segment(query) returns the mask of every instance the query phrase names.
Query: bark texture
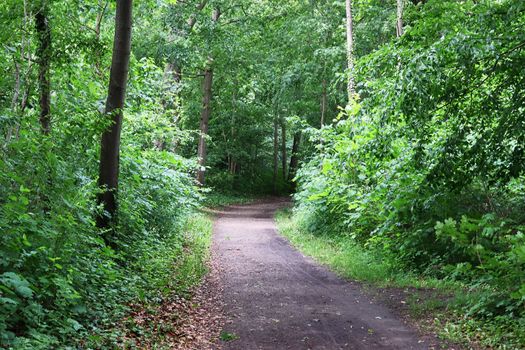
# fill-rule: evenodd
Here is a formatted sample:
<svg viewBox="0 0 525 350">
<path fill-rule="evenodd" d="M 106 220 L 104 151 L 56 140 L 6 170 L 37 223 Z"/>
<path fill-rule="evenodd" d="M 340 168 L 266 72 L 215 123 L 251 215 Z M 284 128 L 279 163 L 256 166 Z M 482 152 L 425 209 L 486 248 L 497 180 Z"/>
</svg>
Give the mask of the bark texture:
<svg viewBox="0 0 525 350">
<path fill-rule="evenodd" d="M 286 136 L 286 122 L 284 118 L 280 118 L 281 126 L 281 150 L 282 170 L 283 174 L 282 175 L 284 180 L 286 181 L 287 177 L 287 157 Z"/>
<path fill-rule="evenodd" d="M 403 1 L 405 0 L 397 0 L 397 16 L 396 31 L 397 37 L 401 37 L 402 36 L 404 32 L 403 25 L 403 8 L 404 4 Z"/>
<path fill-rule="evenodd" d="M 273 141 L 273 190 L 274 194 L 277 194 L 278 190 L 277 182 L 278 174 L 278 153 L 279 151 L 278 146 L 279 148 L 278 141 L 278 122 L 276 117 L 274 120 Z"/>
<path fill-rule="evenodd" d="M 199 184 L 204 185 L 205 181 L 205 169 L 207 154 L 206 139 L 208 132 L 208 128 L 211 111 L 212 88 L 213 76 L 213 71 L 211 68 L 207 68 L 204 72 L 203 91 L 203 95 L 201 115 L 200 126 L 200 134 L 198 148 L 199 168 L 197 172 L 197 180 Z"/>
<path fill-rule="evenodd" d="M 43 1 L 42 4 L 35 14 L 35 25 L 38 37 L 38 51 L 37 51 L 39 62 L 39 76 L 38 80 L 39 88 L 39 96 L 40 114 L 39 119 L 42 131 L 46 135 L 50 133 L 51 124 L 50 111 L 50 74 L 51 48 L 51 32 L 49 24 L 48 11 L 48 6 L 46 1 Z"/>
<path fill-rule="evenodd" d="M 288 177 L 289 181 L 292 181 L 294 179 L 298 166 L 299 160 L 298 156 L 301 139 L 302 135 L 300 131 L 294 134 L 290 163 Z"/>
<path fill-rule="evenodd" d="M 321 106 L 321 117 L 320 124 L 321 128 L 324 126 L 325 122 L 326 107 L 327 101 L 327 94 L 326 83 L 326 79 L 323 79 L 322 83 L 322 87 Z"/>
<path fill-rule="evenodd" d="M 346 0 L 346 24 L 347 46 L 347 55 L 348 75 L 347 90 L 349 103 L 352 101 L 355 94 L 355 84 L 354 71 L 353 36 L 353 27 L 352 4 L 352 0 Z"/>
<path fill-rule="evenodd" d="M 106 228 L 114 221 L 117 210 L 117 196 L 119 172 L 119 160 L 120 138 L 124 103 L 125 99 L 128 75 L 131 44 L 132 12 L 132 0 L 117 0 L 114 41 L 108 93 L 106 104 L 106 113 L 112 122 L 111 126 L 102 134 L 98 185 L 102 188 L 102 192 L 98 195 L 98 203 L 104 208 L 104 214 L 97 216 L 97 227 Z"/>
<path fill-rule="evenodd" d="M 211 110 L 212 91 L 213 73 L 212 64 L 213 66 L 213 58 L 209 55 L 207 66 L 204 72 L 203 91 L 203 104 L 201 113 L 200 130 L 198 149 L 199 168 L 197 172 L 197 180 L 200 185 L 205 185 L 205 168 L 207 157 L 207 152 L 206 139 L 208 132 L 208 126 L 210 118 Z M 212 22 L 217 23 L 220 17 L 221 13 L 219 8 L 215 8 L 212 13 Z M 206 2 L 202 2 L 202 6 L 203 8 Z"/>
<path fill-rule="evenodd" d="M 197 13 L 201 11 L 206 5 L 208 1 L 207 0 L 203 0 L 196 5 L 196 13 L 193 14 L 189 17 L 187 22 L 188 26 L 188 31 L 191 32 L 197 21 Z"/>
</svg>

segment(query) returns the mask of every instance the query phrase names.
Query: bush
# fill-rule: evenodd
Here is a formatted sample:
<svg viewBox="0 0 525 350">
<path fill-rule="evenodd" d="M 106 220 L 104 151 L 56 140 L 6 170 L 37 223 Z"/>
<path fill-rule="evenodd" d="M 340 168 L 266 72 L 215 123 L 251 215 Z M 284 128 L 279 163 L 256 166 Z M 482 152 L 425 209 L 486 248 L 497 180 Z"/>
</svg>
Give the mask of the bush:
<svg viewBox="0 0 525 350">
<path fill-rule="evenodd" d="M 122 181 L 120 191 L 119 227 L 115 229 L 116 251 L 105 245 L 100 231 L 94 225 L 94 199 L 96 192 L 95 184 L 86 175 L 89 170 L 72 163 L 46 140 L 40 141 L 27 137 L 22 137 L 9 145 L 8 156 L 0 161 L 0 227 L 1 231 L 0 318 L 1 344 L 15 348 L 46 349 L 108 331 L 127 301 L 156 295 L 156 289 L 166 284 L 171 275 L 169 262 L 161 262 L 159 266 L 151 266 L 159 253 L 158 247 L 163 246 L 174 251 L 170 256 L 172 260 L 183 245 L 185 238 L 181 231 L 186 219 L 200 198 L 190 173 L 193 164 L 168 152 L 156 152 L 125 148 L 122 160 Z"/>
</svg>

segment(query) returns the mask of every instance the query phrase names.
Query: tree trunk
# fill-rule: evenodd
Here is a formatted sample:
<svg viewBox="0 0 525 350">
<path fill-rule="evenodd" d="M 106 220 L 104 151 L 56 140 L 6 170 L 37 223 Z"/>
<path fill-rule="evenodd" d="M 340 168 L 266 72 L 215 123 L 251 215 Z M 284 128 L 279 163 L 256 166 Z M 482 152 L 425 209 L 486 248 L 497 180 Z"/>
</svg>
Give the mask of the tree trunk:
<svg viewBox="0 0 525 350">
<path fill-rule="evenodd" d="M 44 0 L 35 15 L 35 25 L 38 36 L 38 46 L 37 53 L 39 60 L 39 80 L 38 78 L 39 88 L 40 122 L 42 131 L 46 136 L 50 131 L 50 78 L 49 74 L 51 57 L 51 32 L 48 19 L 48 6 L 46 1 Z"/>
<path fill-rule="evenodd" d="M 14 58 L 14 67 L 15 69 L 14 74 L 15 82 L 12 100 L 11 101 L 11 108 L 14 112 L 16 109 L 20 93 L 21 82 L 20 75 L 20 64 Z"/>
<path fill-rule="evenodd" d="M 229 153 L 229 157 L 231 164 L 230 171 L 233 176 L 236 172 L 236 164 L 235 159 L 233 155 L 232 149 L 235 142 L 235 132 L 237 108 L 237 91 L 235 88 L 232 95 L 232 112 L 230 116 L 231 117 L 230 124 L 230 128 Z M 236 77 L 234 80 L 234 86 L 238 86 L 238 81 Z"/>
<path fill-rule="evenodd" d="M 274 118 L 274 123 L 273 144 L 273 190 L 274 194 L 277 194 L 277 190 L 278 188 L 277 184 L 278 172 L 278 123 L 277 118 Z"/>
<path fill-rule="evenodd" d="M 15 86 L 14 84 L 13 95 L 11 102 L 11 110 L 21 118 L 23 117 L 32 86 L 30 79 L 26 78 L 30 76 L 32 69 L 32 61 L 31 54 L 26 55 L 25 52 L 31 50 L 31 31 L 28 27 L 29 19 L 30 15 L 28 9 L 27 2 L 23 1 L 23 11 L 24 15 L 22 23 L 22 28 L 20 44 L 20 50 L 19 57 L 23 58 L 27 55 L 27 62 L 24 64 L 17 61 L 17 58 L 13 55 Z M 20 122 L 18 119 L 15 124 L 7 129 L 5 145 L 8 145 L 13 136 L 18 139 L 20 127 Z"/>
<path fill-rule="evenodd" d="M 96 42 L 100 44 L 100 37 L 102 21 L 103 21 L 105 13 L 109 4 L 109 0 L 99 0 L 98 3 L 99 12 L 97 14 L 94 31 L 95 31 Z M 102 67 L 102 55 L 98 54 L 95 57 L 95 72 L 100 78 L 104 78 L 104 73 Z"/>
<path fill-rule="evenodd" d="M 284 180 L 286 181 L 287 177 L 287 158 L 286 137 L 286 121 L 284 118 L 280 118 L 281 124 L 281 133 L 282 131 L 281 140 L 281 151 L 283 179 Z"/>
<path fill-rule="evenodd" d="M 397 0 L 397 14 L 396 33 L 398 38 L 402 36 L 404 32 L 403 25 L 403 1 L 405 0 Z"/>
<path fill-rule="evenodd" d="M 174 82 L 177 87 L 176 92 L 178 95 L 180 92 L 180 86 L 182 79 L 182 68 L 180 62 L 176 61 L 167 64 L 165 71 L 165 78 L 173 78 Z M 186 22 L 188 27 L 184 37 L 188 38 L 197 22 L 197 14 L 204 9 L 208 1 L 209 0 L 204 0 L 199 2 L 196 6 L 195 12 L 190 15 Z M 162 104 L 165 110 L 169 108 L 173 108 L 178 109 L 180 106 L 180 101 L 174 104 L 169 100 L 173 96 L 164 96 L 162 100 Z M 173 126 L 178 122 L 179 116 L 177 112 L 173 119 Z M 173 149 L 175 149 L 177 145 L 173 144 Z"/>
<path fill-rule="evenodd" d="M 98 6 L 100 11 L 97 14 L 96 20 L 95 23 L 95 29 L 96 41 L 98 42 L 100 39 L 101 26 L 104 15 L 110 1 L 106 0 L 103 3 L 103 0 L 99 0 L 98 2 Z"/>
<path fill-rule="evenodd" d="M 191 32 L 196 23 L 197 19 L 196 20 L 197 13 L 201 11 L 206 5 L 207 4 L 207 0 L 203 0 L 196 5 L 196 12 L 189 17 L 187 22 L 188 26 L 188 32 Z"/>
<path fill-rule="evenodd" d="M 212 68 L 213 58 L 209 56 L 207 66 L 204 72 L 203 91 L 203 104 L 201 113 L 200 130 L 200 135 L 198 147 L 198 156 L 199 168 L 197 172 L 197 180 L 200 185 L 205 185 L 205 168 L 207 155 L 206 140 L 208 132 L 208 127 L 211 111 L 212 88 L 213 76 L 213 72 Z M 215 8 L 212 13 L 212 20 L 215 24 L 219 19 L 221 13 L 219 9 Z M 206 5 L 206 1 L 202 1 L 197 9 L 200 10 Z"/>
<path fill-rule="evenodd" d="M 205 169 L 207 153 L 206 143 L 206 139 L 208 132 L 208 127 L 211 110 L 212 87 L 213 75 L 213 71 L 210 67 L 206 68 L 204 73 L 203 90 L 203 95 L 201 115 L 200 126 L 200 134 L 198 148 L 198 158 L 199 168 L 197 172 L 197 180 L 199 184 L 204 185 L 205 181 Z"/>
<path fill-rule="evenodd" d="M 325 120 L 326 109 L 327 99 L 326 80 L 327 79 L 323 79 L 322 84 L 322 88 L 321 107 L 321 114 L 320 127 L 322 128 L 324 126 Z"/>
<path fill-rule="evenodd" d="M 132 14 L 132 0 L 117 0 L 114 41 L 108 93 L 106 104 L 106 114 L 112 121 L 111 126 L 102 133 L 98 185 L 102 188 L 102 192 L 98 195 L 98 203 L 103 206 L 104 212 L 97 217 L 97 227 L 106 228 L 114 221 L 117 210 L 117 197 L 119 170 L 119 153 L 122 118 L 122 110 L 124 106 L 129 65 L 131 42 Z"/>
<path fill-rule="evenodd" d="M 298 155 L 301 139 L 301 133 L 300 131 L 294 134 L 292 152 L 290 160 L 289 172 L 288 177 L 289 181 L 292 181 L 295 176 L 298 166 L 298 164 L 299 160 Z"/>
<path fill-rule="evenodd" d="M 353 45 L 353 28 L 352 5 L 352 0 L 346 0 L 346 24 L 347 46 L 347 55 L 348 75 L 347 90 L 349 103 L 354 100 L 355 90 L 354 64 Z"/>
</svg>

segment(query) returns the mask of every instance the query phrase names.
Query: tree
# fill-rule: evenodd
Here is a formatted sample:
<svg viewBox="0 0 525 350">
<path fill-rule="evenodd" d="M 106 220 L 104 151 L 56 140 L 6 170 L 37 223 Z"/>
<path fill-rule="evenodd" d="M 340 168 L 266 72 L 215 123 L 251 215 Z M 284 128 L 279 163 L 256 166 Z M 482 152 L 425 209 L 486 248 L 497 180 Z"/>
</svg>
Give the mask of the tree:
<svg viewBox="0 0 525 350">
<path fill-rule="evenodd" d="M 40 122 L 42 131 L 45 135 L 49 134 L 51 126 L 50 125 L 50 78 L 49 74 L 51 57 L 51 32 L 49 24 L 48 10 L 48 4 L 47 0 L 42 0 L 36 10 L 35 17 L 35 25 L 38 36 L 38 54 L 39 75 L 38 82 L 39 88 Z"/>
<path fill-rule="evenodd" d="M 397 0 L 397 14 L 396 31 L 397 37 L 401 37 L 402 36 L 404 32 L 403 25 L 403 1 L 405 0 Z"/>
<path fill-rule="evenodd" d="M 203 10 L 206 5 L 208 1 L 209 0 L 201 0 L 196 6 L 196 13 L 192 13 L 188 19 L 187 21 L 188 29 L 188 33 L 191 32 L 197 21 L 196 16 L 197 13 Z"/>
<path fill-rule="evenodd" d="M 287 179 L 287 150 L 286 129 L 286 121 L 284 118 L 280 117 L 279 119 L 281 124 L 281 148 L 282 172 L 283 180 L 286 181 Z"/>
<path fill-rule="evenodd" d="M 132 19 L 132 0 L 117 0 L 113 49 L 108 95 L 106 102 L 105 112 L 112 124 L 103 132 L 101 143 L 98 186 L 102 188 L 97 201 L 102 207 L 104 212 L 97 216 L 97 227 L 106 228 L 114 221 L 117 210 L 117 196 L 119 176 L 120 138 L 129 66 L 131 43 Z"/>
<path fill-rule="evenodd" d="M 346 31 L 347 53 L 347 58 L 348 78 L 347 85 L 348 101 L 350 104 L 354 97 L 355 93 L 355 84 L 354 61 L 354 56 L 353 27 L 352 4 L 352 0 L 346 0 Z"/>
<path fill-rule="evenodd" d="M 298 168 L 299 162 L 299 149 L 301 141 L 302 134 L 300 130 L 294 134 L 293 141 L 290 163 L 288 177 L 289 181 L 293 180 L 296 174 Z"/>
<path fill-rule="evenodd" d="M 212 90 L 213 76 L 213 70 L 211 66 L 212 63 L 210 59 L 207 67 L 205 68 L 204 73 L 202 103 L 200 126 L 200 131 L 198 147 L 198 158 L 199 168 L 197 172 L 197 181 L 203 186 L 205 182 L 205 170 L 207 154 L 206 138 L 208 134 L 209 122 L 211 111 Z"/>
<path fill-rule="evenodd" d="M 213 80 L 213 59 L 210 54 L 208 58 L 207 66 L 204 71 L 203 90 L 203 99 L 200 126 L 200 133 L 198 147 L 198 157 L 199 167 L 197 171 L 197 181 L 203 186 L 205 182 L 205 176 L 207 155 L 206 138 L 208 134 L 208 127 L 211 111 L 212 90 Z M 212 21 L 214 26 L 217 23 L 221 15 L 220 8 L 215 8 L 212 13 Z"/>
<path fill-rule="evenodd" d="M 274 118 L 273 125 L 273 188 L 274 194 L 277 194 L 278 188 L 278 156 L 279 152 L 278 145 L 278 122 L 277 118 Z"/>
</svg>

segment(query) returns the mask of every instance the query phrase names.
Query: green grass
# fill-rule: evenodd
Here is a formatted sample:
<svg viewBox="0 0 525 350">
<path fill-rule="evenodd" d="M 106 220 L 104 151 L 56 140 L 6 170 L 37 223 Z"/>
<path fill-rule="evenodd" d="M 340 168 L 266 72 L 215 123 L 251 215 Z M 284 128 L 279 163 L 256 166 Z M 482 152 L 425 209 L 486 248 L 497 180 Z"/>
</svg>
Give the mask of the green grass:
<svg viewBox="0 0 525 350">
<path fill-rule="evenodd" d="M 388 271 L 388 266 L 344 237 L 321 235 L 314 235 L 300 230 L 297 222 L 290 217 L 286 212 L 280 212 L 276 217 L 279 229 L 282 234 L 289 239 L 294 246 L 307 255 L 311 256 L 321 263 L 329 266 L 336 272 L 345 277 L 362 281 L 375 282 L 380 282 L 388 280 L 391 277 Z"/>
<path fill-rule="evenodd" d="M 212 235 L 212 217 L 201 213 L 197 213 L 189 217 L 184 228 L 184 244 L 181 255 L 175 260 L 174 264 L 175 268 L 173 272 L 174 290 L 178 293 L 186 293 L 193 287 L 200 283 L 203 277 L 208 271 L 207 264 L 210 254 L 210 250 Z"/>
<path fill-rule="evenodd" d="M 452 291 L 458 289 L 458 284 L 430 278 L 422 278 L 410 273 L 402 272 L 386 259 L 382 258 L 378 252 L 368 250 L 359 245 L 350 237 L 343 235 L 327 234 L 313 234 L 302 229 L 300 223 L 301 215 L 292 216 L 289 208 L 277 212 L 276 219 L 279 230 L 297 249 L 310 256 L 320 263 L 328 266 L 335 272 L 343 277 L 364 282 L 368 282 L 379 287 L 392 287 L 439 288 L 445 291 Z"/>
<path fill-rule="evenodd" d="M 231 341 L 239 339 L 239 336 L 233 333 L 230 333 L 225 331 L 221 331 L 220 336 L 220 340 L 225 341 Z"/>
<path fill-rule="evenodd" d="M 204 203 L 203 203 L 205 207 L 214 208 L 234 204 L 244 204 L 252 202 L 256 197 L 252 195 L 245 194 L 229 193 L 222 193 L 213 191 L 206 194 L 205 197 Z"/>
<path fill-rule="evenodd" d="M 159 239 L 152 235 L 151 240 L 145 240 L 137 251 L 142 253 L 136 264 L 136 270 L 141 272 L 141 279 L 144 285 L 139 286 L 139 299 L 146 303 L 151 299 L 156 299 L 159 292 L 165 296 L 175 291 L 179 294 L 187 294 L 190 289 L 199 282 L 206 272 L 206 261 L 209 255 L 209 247 L 211 243 L 212 219 L 206 213 L 194 213 L 185 218 L 182 227 L 175 233 L 163 240 Z"/>
<path fill-rule="evenodd" d="M 522 330 L 525 326 L 517 321 L 495 318 L 488 320 L 475 319 L 467 316 L 465 310 L 466 298 L 479 298 L 481 293 L 463 283 L 422 276 L 405 271 L 381 256 L 380 252 L 369 250 L 359 245 L 349 236 L 334 233 L 314 234 L 301 227 L 302 218 L 300 213 L 293 213 L 288 209 L 277 212 L 276 221 L 280 233 L 288 239 L 294 247 L 330 269 L 342 277 L 363 282 L 372 288 L 410 288 L 414 294 L 406 299 L 407 310 L 414 319 L 432 317 L 434 324 L 430 330 L 436 333 L 442 338 L 469 346 L 475 343 L 477 348 L 510 349 L 525 349 L 525 336 Z"/>
</svg>

